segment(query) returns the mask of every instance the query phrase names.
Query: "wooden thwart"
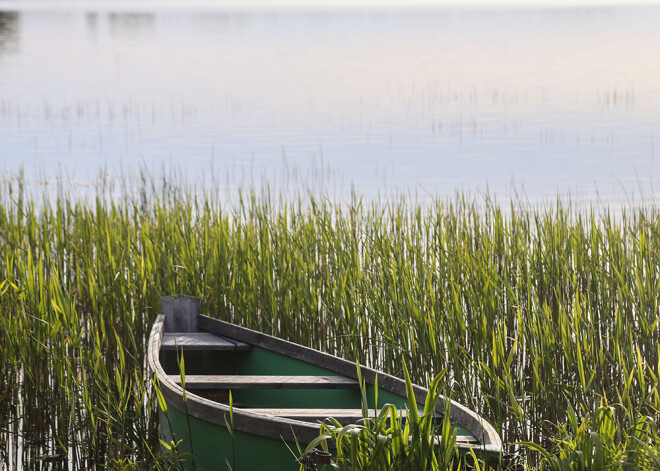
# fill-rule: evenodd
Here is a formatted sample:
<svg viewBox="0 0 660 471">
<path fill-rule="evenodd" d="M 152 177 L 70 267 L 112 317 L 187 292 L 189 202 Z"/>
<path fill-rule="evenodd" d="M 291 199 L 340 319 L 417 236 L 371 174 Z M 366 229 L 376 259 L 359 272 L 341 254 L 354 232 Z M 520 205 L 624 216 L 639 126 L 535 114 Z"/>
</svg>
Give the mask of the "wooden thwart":
<svg viewBox="0 0 660 471">
<path fill-rule="evenodd" d="M 308 422 L 316 422 L 323 421 L 328 418 L 333 418 L 342 424 L 358 423 L 365 418 L 361 409 L 320 409 L 316 408 L 304 409 L 296 409 L 290 408 L 278 409 L 268 408 L 264 409 L 260 408 L 245 408 L 244 411 L 260 414 L 289 419 L 293 419 Z M 455 438 L 457 442 L 475 444 L 479 442 L 473 435 L 459 435 Z M 375 411 L 371 407 L 368 411 L 367 418 L 374 419 L 382 410 Z M 406 409 L 397 410 L 397 415 L 405 419 L 409 413 Z M 420 416 L 424 412 L 419 410 Z M 442 418 L 439 414 L 437 417 Z"/>
<path fill-rule="evenodd" d="M 357 380 L 341 376 L 334 376 L 330 375 L 322 376 L 256 375 L 185 375 L 186 389 L 359 389 Z M 180 384 L 181 380 L 179 375 L 169 375 L 172 380 Z"/>
<path fill-rule="evenodd" d="M 245 343 L 238 341 L 230 340 L 218 336 L 208 332 L 182 332 L 180 333 L 164 333 L 162 338 L 161 349 L 166 350 L 174 350 L 177 348 L 189 351 L 194 350 L 219 350 L 223 351 L 242 350 L 248 350 L 252 347 Z"/>
<path fill-rule="evenodd" d="M 333 409 L 311 408 L 300 409 L 288 408 L 277 409 L 271 408 L 259 409 L 261 408 L 247 408 L 246 411 L 255 413 L 301 420 L 322 420 L 326 418 L 334 418 L 342 422 L 343 420 L 349 419 L 355 422 L 364 418 L 363 413 L 361 409 Z M 372 409 L 368 409 L 368 418 L 375 418 L 375 411 Z M 407 410 L 396 411 L 399 416 L 406 416 Z"/>
</svg>

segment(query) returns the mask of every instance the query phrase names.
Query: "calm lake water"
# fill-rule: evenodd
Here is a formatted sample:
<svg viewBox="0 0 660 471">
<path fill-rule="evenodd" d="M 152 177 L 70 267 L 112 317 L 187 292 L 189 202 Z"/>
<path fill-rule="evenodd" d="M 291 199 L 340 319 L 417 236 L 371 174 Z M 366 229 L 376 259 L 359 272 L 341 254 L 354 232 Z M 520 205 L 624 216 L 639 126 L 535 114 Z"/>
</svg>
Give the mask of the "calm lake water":
<svg viewBox="0 0 660 471">
<path fill-rule="evenodd" d="M 268 181 L 274 188 L 305 188 L 342 197 L 354 186 L 368 196 L 400 190 L 448 196 L 458 189 L 493 192 L 505 198 L 520 190 L 533 200 L 571 192 L 575 198 L 621 201 L 633 193 L 650 198 L 660 189 L 660 121 L 660 11 L 659 7 L 567 9 L 325 8 L 251 7 L 94 2 L 0 2 L 0 170 L 4 176 L 16 175 L 22 167 L 30 185 L 55 184 L 58 176 L 83 189 L 94 182 L 102 169 L 112 176 L 131 174 L 143 166 L 154 172 L 178 170 L 198 185 L 228 190 Z"/>
</svg>

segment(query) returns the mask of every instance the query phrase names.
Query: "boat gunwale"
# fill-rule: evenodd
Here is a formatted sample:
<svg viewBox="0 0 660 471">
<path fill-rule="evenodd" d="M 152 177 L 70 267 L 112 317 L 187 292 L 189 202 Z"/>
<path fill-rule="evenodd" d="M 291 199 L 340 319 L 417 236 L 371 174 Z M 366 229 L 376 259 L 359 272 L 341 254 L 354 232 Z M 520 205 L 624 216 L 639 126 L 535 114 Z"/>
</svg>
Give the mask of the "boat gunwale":
<svg viewBox="0 0 660 471">
<path fill-rule="evenodd" d="M 357 371 L 355 363 L 345 359 L 266 334 L 233 324 L 199 313 L 197 317 L 198 328 L 217 333 L 242 342 L 305 362 L 313 364 L 347 377 L 357 379 Z M 161 314 L 156 319 L 151 330 L 148 346 L 148 360 L 151 371 L 157 375 L 161 391 L 168 404 L 175 407 L 181 411 L 199 419 L 225 427 L 229 420 L 230 409 L 229 405 L 213 401 L 187 391 L 187 404 L 183 399 L 183 388 L 168 376 L 160 363 L 160 347 L 164 328 L 165 316 Z M 248 409 L 233 407 L 233 429 L 247 433 L 292 442 L 309 442 L 318 437 L 321 424 L 252 412 Z M 488 453 L 502 453 L 501 439 L 492 425 L 476 413 L 460 403 L 451 400 L 450 419 L 470 432 L 481 443 L 477 445 L 457 444 L 458 449 L 480 451 Z M 368 367 L 360 365 L 361 376 L 367 384 L 373 385 L 378 375 L 378 389 L 406 397 L 406 385 L 404 380 Z M 424 404 L 427 393 L 427 389 L 413 384 L 416 402 Z M 446 398 L 441 395 L 435 409 L 437 413 L 443 414 Z"/>
</svg>

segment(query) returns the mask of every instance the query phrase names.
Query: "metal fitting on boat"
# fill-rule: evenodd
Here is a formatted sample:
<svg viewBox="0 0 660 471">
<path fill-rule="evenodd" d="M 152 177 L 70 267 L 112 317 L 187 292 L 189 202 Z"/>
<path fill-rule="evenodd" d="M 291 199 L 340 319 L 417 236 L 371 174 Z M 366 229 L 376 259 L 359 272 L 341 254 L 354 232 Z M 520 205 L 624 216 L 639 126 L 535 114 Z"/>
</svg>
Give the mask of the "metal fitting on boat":
<svg viewBox="0 0 660 471">
<path fill-rule="evenodd" d="M 331 464 L 331 454 L 317 449 L 313 448 L 298 460 L 300 463 L 305 465 L 305 471 L 317 471 L 317 464 Z"/>
</svg>

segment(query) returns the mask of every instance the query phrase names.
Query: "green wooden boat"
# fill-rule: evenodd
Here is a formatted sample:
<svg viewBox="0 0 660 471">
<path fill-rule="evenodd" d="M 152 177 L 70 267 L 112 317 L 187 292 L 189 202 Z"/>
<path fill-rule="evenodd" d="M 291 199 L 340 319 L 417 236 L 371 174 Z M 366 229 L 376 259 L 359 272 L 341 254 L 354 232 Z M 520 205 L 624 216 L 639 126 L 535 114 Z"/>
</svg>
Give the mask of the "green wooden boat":
<svg viewBox="0 0 660 471">
<path fill-rule="evenodd" d="M 183 296 L 172 296 L 161 299 L 162 314 L 157 317 L 151 332 L 148 347 L 148 359 L 150 367 L 157 377 L 167 411 L 160 409 L 160 437 L 165 443 L 179 442 L 178 450 L 188 455 L 184 463 L 185 469 L 222 470 L 250 471 L 262 469 L 299 470 L 300 465 L 291 450 L 298 452 L 297 443 L 303 448 L 319 435 L 320 421 L 332 416 L 343 424 L 359 422 L 362 418 L 361 399 L 356 366 L 353 362 L 200 314 L 200 299 Z M 502 449 L 501 440 L 494 428 L 482 418 L 462 405 L 452 401 L 449 418 L 458 432 L 457 446 L 464 451 L 474 450 L 479 457 L 499 461 Z M 389 403 L 403 410 L 408 407 L 404 380 L 361 366 L 362 379 L 367 383 L 367 398 L 374 399 L 374 380 L 378 377 L 378 404 L 368 404 L 372 411 Z M 185 401 L 177 358 L 183 352 L 185 361 Z M 415 385 L 416 399 L 422 408 L 427 390 Z M 440 400 L 435 411 L 441 416 L 444 410 L 444 401 Z M 233 401 L 233 407 L 229 407 L 229 390 Z M 233 424 L 231 434 L 227 425 L 231 420 Z"/>
</svg>

